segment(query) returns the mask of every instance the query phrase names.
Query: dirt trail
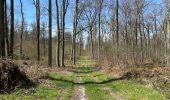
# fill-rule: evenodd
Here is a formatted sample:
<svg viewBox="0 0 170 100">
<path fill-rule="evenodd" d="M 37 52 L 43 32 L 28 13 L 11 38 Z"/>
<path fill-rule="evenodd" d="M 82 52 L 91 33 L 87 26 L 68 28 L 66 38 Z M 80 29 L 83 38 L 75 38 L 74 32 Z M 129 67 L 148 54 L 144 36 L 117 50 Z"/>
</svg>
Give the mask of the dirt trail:
<svg viewBox="0 0 170 100">
<path fill-rule="evenodd" d="M 73 98 L 72 96 L 71 100 L 88 100 L 86 96 L 85 89 L 84 85 L 75 85 L 73 93 Z M 77 82 L 78 81 L 77 83 L 82 83 L 82 81 L 83 81 L 81 77 L 76 77 L 78 78 Z"/>
<path fill-rule="evenodd" d="M 72 100 L 88 100 L 85 93 L 85 87 L 82 85 L 76 85 L 74 88 L 74 89 L 73 93 L 74 91 L 73 96 L 71 99 Z"/>
</svg>

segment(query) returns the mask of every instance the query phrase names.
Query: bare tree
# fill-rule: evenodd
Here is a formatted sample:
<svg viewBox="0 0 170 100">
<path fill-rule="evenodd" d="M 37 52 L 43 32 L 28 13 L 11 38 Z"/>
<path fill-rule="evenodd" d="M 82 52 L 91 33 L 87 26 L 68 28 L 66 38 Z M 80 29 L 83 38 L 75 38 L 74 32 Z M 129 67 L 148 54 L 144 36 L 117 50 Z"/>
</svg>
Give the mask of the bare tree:
<svg viewBox="0 0 170 100">
<path fill-rule="evenodd" d="M 4 57 L 5 55 L 5 43 L 4 36 L 5 38 L 4 29 L 4 10 L 5 0 L 0 0 L 0 57 Z"/>
<path fill-rule="evenodd" d="M 9 42 L 8 29 L 8 24 L 7 11 L 7 4 L 6 0 L 5 0 L 4 9 L 4 14 L 5 12 L 4 18 L 4 22 L 5 26 L 4 24 L 5 28 L 4 30 L 5 36 L 5 40 L 6 46 L 5 44 L 6 50 L 6 57 L 8 57 L 9 53 Z"/>
<path fill-rule="evenodd" d="M 116 44 L 117 54 L 117 58 L 119 55 L 119 4 L 118 0 L 116 0 Z"/>
<path fill-rule="evenodd" d="M 94 50 L 93 35 L 93 30 L 95 29 L 93 29 L 96 22 L 97 12 L 96 0 L 95 3 L 92 3 L 92 1 L 88 0 L 85 5 L 86 5 L 85 13 L 84 16 L 85 14 L 85 19 L 87 19 L 88 32 L 90 37 L 89 40 L 90 38 L 90 45 L 91 53 L 91 57 L 94 58 Z"/>
<path fill-rule="evenodd" d="M 42 33 L 43 45 L 43 54 L 45 57 L 46 53 L 46 41 L 45 37 L 46 29 L 46 24 L 44 23 L 42 23 Z"/>
<path fill-rule="evenodd" d="M 100 53 L 101 39 L 101 12 L 103 4 L 103 0 L 99 0 L 98 3 L 98 11 L 99 9 L 98 14 L 98 33 L 99 31 L 98 36 L 99 34 L 98 39 L 98 61 L 100 58 Z"/>
<path fill-rule="evenodd" d="M 36 27 L 37 31 L 36 29 L 37 35 L 37 60 L 40 61 L 40 0 L 35 0 L 37 1 L 33 0 L 33 3 L 36 9 L 36 25 L 37 29 Z"/>
<path fill-rule="evenodd" d="M 170 0 L 168 0 L 168 12 L 167 25 L 168 23 L 167 28 L 167 65 L 169 68 L 170 64 L 170 41 L 169 43 L 170 39 Z"/>
<path fill-rule="evenodd" d="M 56 16 L 57 22 L 57 38 L 58 36 L 57 43 L 57 49 L 56 53 L 57 51 L 56 55 L 57 57 L 56 58 L 56 62 L 59 68 L 60 66 L 60 39 L 61 41 L 60 36 L 61 33 L 60 32 L 61 29 L 60 24 L 60 20 L 59 9 L 58 0 L 56 0 L 56 12 L 57 16 L 56 14 L 57 18 Z"/>
<path fill-rule="evenodd" d="M 23 39 L 24 25 L 24 17 L 23 6 L 23 2 L 24 1 L 20 0 L 20 5 L 21 9 L 20 7 L 21 12 L 21 16 L 22 20 L 21 28 L 20 41 L 20 57 L 22 60 L 23 52 L 23 48 L 22 50 L 23 46 Z"/>
<path fill-rule="evenodd" d="M 48 25 L 49 31 L 49 35 L 48 48 L 48 65 L 51 66 L 52 66 L 52 7 L 51 0 L 48 0 L 49 8 L 48 7 L 49 13 L 49 27 Z"/>
<path fill-rule="evenodd" d="M 64 53 L 65 39 L 65 33 L 64 35 L 65 31 L 65 18 L 67 10 L 69 4 L 69 0 L 62 0 L 62 5 L 61 9 L 62 7 L 61 16 L 62 14 L 61 21 L 61 28 L 62 26 L 61 30 L 62 28 L 61 32 L 62 34 L 61 33 L 62 37 L 62 43 L 60 44 L 62 44 L 61 48 L 62 46 L 61 51 L 61 66 L 64 67 L 65 66 L 64 63 Z"/>
<path fill-rule="evenodd" d="M 73 64 L 75 65 L 76 56 L 75 58 L 76 49 L 75 46 L 76 48 L 76 37 L 77 31 L 78 17 L 78 6 L 79 0 L 76 0 L 75 10 L 74 14 L 74 18 L 72 19 L 74 19 L 73 24 L 73 37 L 72 42 L 73 40 L 72 45 L 72 54 Z"/>
<path fill-rule="evenodd" d="M 11 17 L 10 30 L 10 50 L 9 55 L 12 59 L 13 58 L 13 54 L 14 44 L 14 0 L 11 0 L 10 4 L 11 8 L 10 15 L 11 13 Z"/>
</svg>

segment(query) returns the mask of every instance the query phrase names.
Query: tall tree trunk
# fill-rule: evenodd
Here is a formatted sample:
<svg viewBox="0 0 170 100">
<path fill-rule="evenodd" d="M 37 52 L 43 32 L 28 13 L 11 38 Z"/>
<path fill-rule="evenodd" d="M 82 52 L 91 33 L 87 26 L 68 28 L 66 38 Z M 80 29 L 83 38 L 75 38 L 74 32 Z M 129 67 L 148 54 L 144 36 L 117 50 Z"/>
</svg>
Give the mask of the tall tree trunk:
<svg viewBox="0 0 170 100">
<path fill-rule="evenodd" d="M 72 54 L 73 63 L 75 66 L 76 57 L 74 56 L 76 56 L 75 52 L 76 54 L 76 39 L 77 27 L 78 21 L 77 23 L 78 11 L 78 4 L 79 0 L 76 0 L 75 12 L 74 16 L 73 29 L 73 38 L 72 51 L 73 51 Z"/>
<path fill-rule="evenodd" d="M 154 20 L 155 30 L 155 40 L 154 38 L 155 41 L 154 46 L 155 44 L 155 49 L 154 47 L 155 53 L 155 57 L 157 61 L 158 59 L 158 50 L 156 49 L 158 49 L 157 45 L 158 47 L 158 43 L 157 40 L 158 42 L 157 35 L 157 19 L 156 14 L 154 19 L 156 20 Z"/>
<path fill-rule="evenodd" d="M 9 55 L 13 60 L 13 56 L 14 42 L 14 0 L 11 0 L 10 4 L 11 8 L 11 13 L 10 11 L 11 15 L 11 22 L 10 25 L 11 23 L 10 27 L 11 25 L 10 32 L 10 51 Z"/>
<path fill-rule="evenodd" d="M 7 12 L 7 5 L 5 4 L 7 4 L 6 0 L 3 1 L 5 1 L 4 8 L 5 12 L 4 10 L 5 16 L 4 14 L 4 19 L 5 23 L 4 21 L 5 26 L 4 24 L 5 28 L 4 31 L 5 35 L 6 49 L 6 55 L 8 58 L 9 52 L 9 42 L 8 29 L 8 25 Z"/>
<path fill-rule="evenodd" d="M 140 53 L 141 53 L 140 56 L 141 54 L 140 63 L 144 62 L 143 61 L 143 55 L 144 57 L 143 52 L 143 38 L 141 24 L 141 18 L 139 14 L 139 24 L 138 22 L 139 26 L 140 39 L 140 48 L 141 46 Z"/>
<path fill-rule="evenodd" d="M 90 27 L 90 38 L 91 50 L 91 55 L 94 60 L 94 58 L 93 45 L 93 33 L 92 35 L 93 28 L 92 30 L 93 26 L 92 24 Z"/>
<path fill-rule="evenodd" d="M 168 12 L 167 25 L 167 66 L 170 67 L 170 0 L 168 0 Z"/>
<path fill-rule="evenodd" d="M 62 33 L 61 31 L 62 35 L 62 42 L 61 55 L 61 66 L 64 67 L 65 66 L 64 63 L 64 54 L 65 46 L 64 48 L 65 44 L 65 16 L 66 12 L 65 9 L 66 11 L 65 5 L 66 7 L 66 0 L 62 0 L 62 21 L 61 19 L 62 25 Z"/>
<path fill-rule="evenodd" d="M 5 1 L 4 0 L 0 0 L 0 57 L 5 57 L 5 43 L 4 36 L 5 38 L 4 31 L 4 9 Z"/>
<path fill-rule="evenodd" d="M 52 66 L 52 9 L 51 0 L 47 0 L 49 1 L 49 35 L 48 48 L 48 65 L 51 66 Z"/>
<path fill-rule="evenodd" d="M 46 38 L 45 40 L 46 27 L 45 23 L 44 22 L 42 27 L 43 27 L 42 37 L 43 35 L 42 39 L 43 37 L 43 55 L 45 58 L 46 52 Z"/>
<path fill-rule="evenodd" d="M 128 60 L 129 48 L 129 44 L 128 31 L 128 26 L 127 13 L 125 13 L 125 37 L 126 51 L 126 60 Z"/>
<path fill-rule="evenodd" d="M 99 6 L 98 19 L 99 24 L 98 25 L 98 33 L 99 31 L 98 36 L 99 34 L 98 39 L 98 60 L 100 60 L 100 52 L 101 38 L 101 13 L 103 0 L 99 0 Z"/>
<path fill-rule="evenodd" d="M 61 66 L 64 67 L 65 66 L 64 63 L 65 57 L 64 59 L 65 51 L 65 18 L 67 10 L 69 4 L 69 0 L 62 0 L 62 4 L 61 9 L 62 9 L 61 14 L 62 15 L 61 18 L 61 25 L 62 29 L 61 27 L 62 30 L 61 34 L 62 32 L 62 42 L 61 55 Z"/>
<path fill-rule="evenodd" d="M 56 0 L 56 7 L 57 21 L 57 32 L 58 30 L 57 35 L 58 39 L 57 40 L 57 51 L 56 55 L 57 53 L 56 57 L 57 55 L 56 59 L 57 57 L 56 62 L 58 67 L 60 67 L 60 39 L 61 41 L 60 37 L 60 33 L 61 35 L 60 30 L 60 19 L 59 15 L 60 17 L 59 12 L 58 0 Z"/>
<path fill-rule="evenodd" d="M 24 15 L 23 8 L 23 4 L 22 0 L 20 0 L 21 10 L 22 23 L 21 28 L 20 41 L 20 58 L 22 59 L 23 54 L 22 50 L 23 52 L 22 46 L 23 42 L 23 38 L 24 26 Z"/>
<path fill-rule="evenodd" d="M 148 50 L 148 56 L 150 59 L 151 55 L 151 47 L 150 34 L 150 26 L 148 24 L 147 34 L 148 32 L 148 42 L 147 46 Z"/>
<path fill-rule="evenodd" d="M 37 28 L 37 60 L 40 61 L 40 0 L 36 0 L 36 14 Z"/>
<path fill-rule="evenodd" d="M 79 43 L 79 56 L 83 55 L 82 54 L 81 50 L 82 52 L 82 38 L 80 34 L 79 40 L 80 38 Z"/>
<path fill-rule="evenodd" d="M 119 11 L 118 8 L 119 6 L 118 2 L 119 4 L 118 0 L 116 0 L 116 47 L 117 51 L 116 49 L 117 53 L 116 55 L 117 55 L 116 57 L 118 60 L 119 56 L 119 17 L 118 19 L 119 15 Z"/>
</svg>

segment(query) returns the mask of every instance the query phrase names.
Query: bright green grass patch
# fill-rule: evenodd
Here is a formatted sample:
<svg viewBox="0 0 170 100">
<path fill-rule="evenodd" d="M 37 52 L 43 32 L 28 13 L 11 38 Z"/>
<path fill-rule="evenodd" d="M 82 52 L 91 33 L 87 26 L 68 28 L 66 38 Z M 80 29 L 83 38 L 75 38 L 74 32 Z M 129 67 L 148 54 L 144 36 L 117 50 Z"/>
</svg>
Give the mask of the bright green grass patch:
<svg viewBox="0 0 170 100">
<path fill-rule="evenodd" d="M 147 87 L 143 85 L 139 84 L 129 81 L 125 80 L 120 80 L 122 81 L 115 81 L 111 83 L 108 84 L 112 89 L 114 92 L 118 92 L 119 93 L 123 95 L 121 96 L 123 96 L 129 100 L 163 100 L 165 99 L 163 95 L 157 91 L 152 89 L 152 88 Z"/>
<path fill-rule="evenodd" d="M 104 91 L 100 85 L 92 84 L 87 84 L 89 85 L 85 85 L 86 90 L 86 94 L 89 100 L 116 100 L 113 98 L 111 98 L 109 94 L 105 91 Z"/>
<path fill-rule="evenodd" d="M 61 81 L 72 81 L 70 82 L 74 81 L 75 77 L 74 74 L 58 73 L 60 72 L 56 73 L 51 73 L 47 74 L 50 75 L 48 76 L 56 80 Z"/>
<path fill-rule="evenodd" d="M 98 64 L 96 62 L 89 57 L 87 56 L 81 56 L 80 58 L 76 63 L 75 67 L 94 67 Z"/>
<path fill-rule="evenodd" d="M 85 60 L 90 59 L 92 59 L 88 56 L 80 56 L 79 59 Z"/>
<path fill-rule="evenodd" d="M 13 93 L 2 95 L 0 95 L 0 100 L 38 100 L 36 99 L 41 100 L 54 100 L 58 98 L 58 99 L 60 98 L 62 100 L 68 100 L 71 96 L 72 91 L 73 89 L 73 85 L 70 83 L 56 81 L 52 81 L 53 85 L 48 86 L 44 84 L 44 85 L 42 84 L 34 88 L 28 89 L 27 90 L 23 89 L 19 89 L 13 92 Z"/>
</svg>

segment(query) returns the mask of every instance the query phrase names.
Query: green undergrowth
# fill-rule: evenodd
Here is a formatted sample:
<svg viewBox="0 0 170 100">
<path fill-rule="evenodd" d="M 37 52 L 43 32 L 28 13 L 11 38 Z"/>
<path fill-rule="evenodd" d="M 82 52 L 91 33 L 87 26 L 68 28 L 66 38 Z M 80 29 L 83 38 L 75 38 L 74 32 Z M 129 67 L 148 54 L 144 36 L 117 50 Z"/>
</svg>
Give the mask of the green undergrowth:
<svg viewBox="0 0 170 100">
<path fill-rule="evenodd" d="M 77 74 L 78 73 L 73 73 L 68 75 L 68 74 L 58 72 L 54 73 L 49 73 L 49 77 L 53 79 L 54 80 L 68 82 L 73 83 L 77 84 L 75 83 L 79 84 L 79 83 L 83 84 L 90 83 L 88 84 L 93 83 L 100 83 L 111 80 L 111 79 L 115 79 L 115 77 L 110 75 L 107 75 L 106 73 L 99 71 L 95 71 L 97 72 L 87 73 L 89 74 L 85 73 L 81 73 Z M 79 80 L 80 76 L 82 80 L 82 82 L 76 81 Z"/>
<path fill-rule="evenodd" d="M 122 95 L 128 99 L 129 100 L 165 100 L 165 98 L 163 94 L 155 90 L 150 87 L 145 86 L 138 83 L 132 82 L 133 81 L 123 80 L 118 80 L 120 81 L 116 81 L 106 84 L 111 88 L 113 92 L 116 92 Z"/>
<path fill-rule="evenodd" d="M 68 100 L 71 96 L 73 88 L 73 84 L 66 82 L 56 81 L 52 81 L 48 80 L 50 84 L 41 84 L 36 87 L 33 87 L 29 89 L 16 89 L 14 92 L 7 94 L 0 95 L 0 100 L 53 100 L 57 99 L 58 100 L 58 99 L 63 100 Z"/>
<path fill-rule="evenodd" d="M 89 100 L 115 100 L 115 98 L 112 98 L 107 92 L 102 89 L 100 85 L 94 84 L 87 84 L 89 85 L 85 85 L 86 90 L 86 94 Z"/>
</svg>

